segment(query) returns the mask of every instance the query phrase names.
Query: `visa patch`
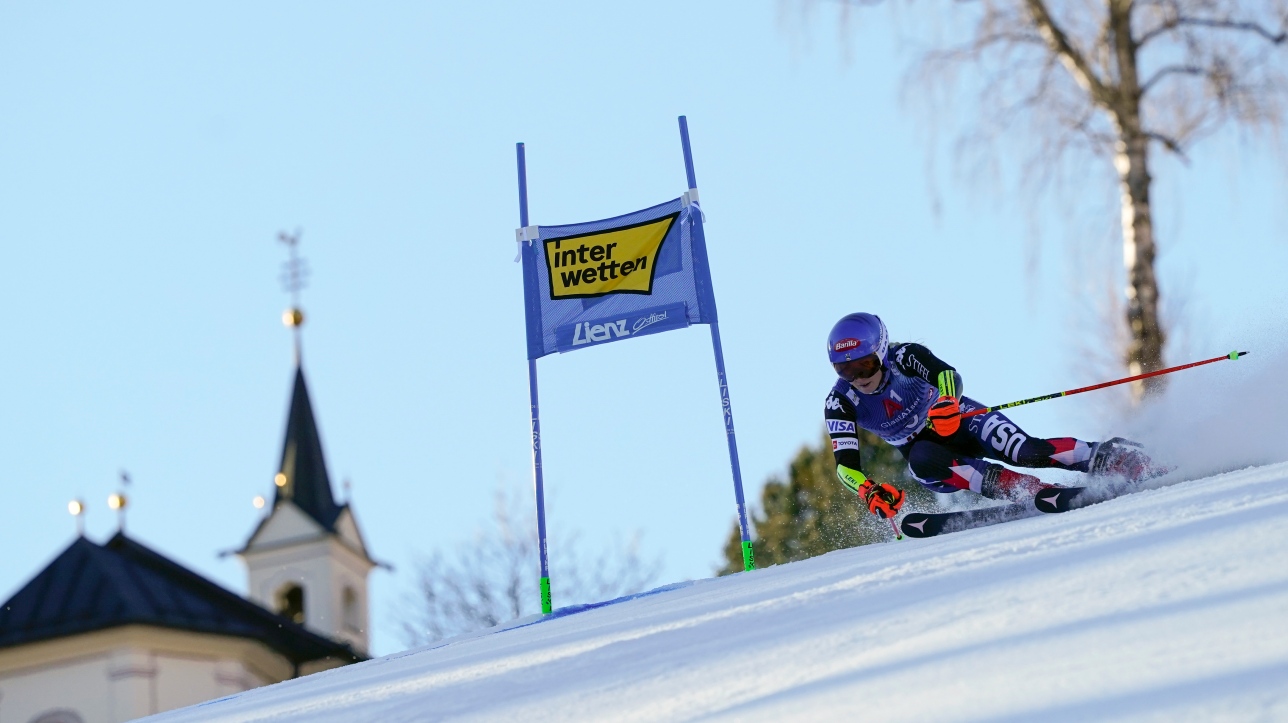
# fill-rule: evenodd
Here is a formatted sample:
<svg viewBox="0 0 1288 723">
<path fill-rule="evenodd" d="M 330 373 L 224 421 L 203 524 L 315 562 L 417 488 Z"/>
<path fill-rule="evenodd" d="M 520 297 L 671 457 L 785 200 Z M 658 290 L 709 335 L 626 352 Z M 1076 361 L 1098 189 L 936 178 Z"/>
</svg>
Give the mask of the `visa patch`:
<svg viewBox="0 0 1288 723">
<path fill-rule="evenodd" d="M 851 433 L 855 433 L 855 423 L 847 420 L 832 420 L 830 419 L 826 421 L 829 434 Z"/>
</svg>

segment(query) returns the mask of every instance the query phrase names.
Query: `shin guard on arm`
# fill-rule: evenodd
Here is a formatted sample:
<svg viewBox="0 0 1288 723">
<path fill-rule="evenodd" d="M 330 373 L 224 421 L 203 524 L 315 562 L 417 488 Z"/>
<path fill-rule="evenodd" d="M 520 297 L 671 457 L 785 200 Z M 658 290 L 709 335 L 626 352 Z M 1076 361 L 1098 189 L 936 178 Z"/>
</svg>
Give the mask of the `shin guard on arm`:
<svg viewBox="0 0 1288 723">
<path fill-rule="evenodd" d="M 862 472 L 856 469 L 853 469 L 842 464 L 838 464 L 836 468 L 838 477 L 842 483 L 858 494 L 861 486 L 868 480 Z"/>
</svg>

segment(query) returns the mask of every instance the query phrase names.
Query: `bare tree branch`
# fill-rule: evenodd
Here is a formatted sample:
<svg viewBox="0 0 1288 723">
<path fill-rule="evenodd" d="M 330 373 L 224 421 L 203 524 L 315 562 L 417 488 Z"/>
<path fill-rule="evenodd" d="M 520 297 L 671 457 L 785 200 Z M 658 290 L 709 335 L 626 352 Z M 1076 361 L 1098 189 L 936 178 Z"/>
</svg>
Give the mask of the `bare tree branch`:
<svg viewBox="0 0 1288 723">
<path fill-rule="evenodd" d="M 458 634 L 490 627 L 538 611 L 538 544 L 535 532 L 528 527 L 519 497 L 498 492 L 491 527 L 478 533 L 473 541 L 456 548 L 451 555 L 438 550 L 420 561 L 415 588 L 405 594 L 400 614 L 405 642 L 412 647 Z M 660 572 L 660 559 L 646 560 L 640 554 L 637 535 L 626 543 L 606 548 L 590 559 L 584 558 L 575 534 L 561 536 L 561 554 L 552 560 L 556 594 L 563 604 L 603 601 L 647 589 Z"/>
<path fill-rule="evenodd" d="M 1103 81 L 1099 78 L 1083 56 L 1072 44 L 1063 31 L 1056 23 L 1043 0 L 1024 0 L 1034 23 L 1050 49 L 1061 61 L 1073 76 L 1076 82 L 1087 91 L 1099 102 L 1106 104 L 1112 99 Z"/>
<path fill-rule="evenodd" d="M 1138 46 L 1143 46 L 1159 36 L 1182 27 L 1198 27 L 1251 33 L 1259 36 L 1275 45 L 1280 44 L 1288 40 L 1288 32 L 1283 29 L 1276 33 L 1270 30 L 1260 23 L 1249 21 L 1213 18 L 1184 17 L 1178 16 L 1165 21 L 1162 25 L 1142 34 L 1138 42 Z"/>
<path fill-rule="evenodd" d="M 1140 96 L 1147 94 L 1151 87 L 1168 76 L 1180 74 L 1195 76 L 1202 76 L 1205 72 L 1204 68 L 1192 65 L 1170 65 L 1162 68 L 1155 72 L 1149 79 L 1142 83 L 1139 92 Z"/>
<path fill-rule="evenodd" d="M 1178 156 L 1184 162 L 1188 165 L 1189 160 L 1179 142 L 1175 139 L 1161 133 L 1150 131 L 1145 131 L 1146 137 L 1158 142 L 1171 152 Z"/>
</svg>

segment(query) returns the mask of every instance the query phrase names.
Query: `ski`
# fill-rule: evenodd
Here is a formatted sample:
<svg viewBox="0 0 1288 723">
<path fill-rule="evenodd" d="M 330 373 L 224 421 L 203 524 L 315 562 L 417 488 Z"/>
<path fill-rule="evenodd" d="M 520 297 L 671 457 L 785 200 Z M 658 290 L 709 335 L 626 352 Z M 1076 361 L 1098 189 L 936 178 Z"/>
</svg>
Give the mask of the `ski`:
<svg viewBox="0 0 1288 723">
<path fill-rule="evenodd" d="M 1055 488 L 1041 491 L 1035 496 L 1034 505 L 1039 511 L 1046 513 L 1059 513 L 1081 508 L 1118 498 L 1139 491 L 1139 484 L 1151 478 L 1173 471 L 1169 468 L 1163 468 L 1137 480 L 1095 488 L 1083 487 Z"/>
<path fill-rule="evenodd" d="M 1019 503 L 954 512 L 934 513 L 908 513 L 899 526 L 907 537 L 923 538 L 997 524 L 1042 513 L 1054 514 L 1082 508 L 1129 494 L 1136 490 L 1131 486 L 1117 488 L 1055 487 L 1041 491 L 1035 497 L 1032 503 Z"/>
<path fill-rule="evenodd" d="M 955 512 L 929 513 L 912 512 L 905 516 L 900 525 L 901 532 L 908 537 L 923 538 L 997 524 L 1042 513 L 1060 513 L 1104 502 L 1136 491 L 1142 482 L 1171 472 L 1173 468 L 1152 463 L 1143 453 L 1139 444 L 1115 437 L 1105 444 L 1114 445 L 1109 451 L 1114 455 L 1105 457 L 1104 467 L 1094 475 L 1107 480 L 1094 487 L 1052 487 L 1039 491 L 1031 502 L 1015 503 Z"/>
<path fill-rule="evenodd" d="M 952 512 L 934 513 L 913 512 L 906 515 L 900 523 L 900 530 L 908 537 L 923 538 L 997 524 L 1038 514 L 1033 505 L 1026 503 L 1015 503 L 991 507 Z"/>
<path fill-rule="evenodd" d="M 1046 513 L 1060 513 L 1105 500 L 1109 497 L 1090 494 L 1086 487 L 1054 487 L 1038 492 L 1034 499 L 1034 506 L 1038 511 Z"/>
<path fill-rule="evenodd" d="M 906 515 L 900 525 L 903 534 L 909 537 L 923 538 L 991 525 L 1032 516 L 1042 513 L 1060 513 L 1102 502 L 1130 492 L 1130 488 L 1116 491 L 1108 489 L 1092 489 L 1084 487 L 1054 487 L 1040 491 L 1030 503 L 1017 503 L 955 512 L 929 513 L 912 512 Z"/>
</svg>

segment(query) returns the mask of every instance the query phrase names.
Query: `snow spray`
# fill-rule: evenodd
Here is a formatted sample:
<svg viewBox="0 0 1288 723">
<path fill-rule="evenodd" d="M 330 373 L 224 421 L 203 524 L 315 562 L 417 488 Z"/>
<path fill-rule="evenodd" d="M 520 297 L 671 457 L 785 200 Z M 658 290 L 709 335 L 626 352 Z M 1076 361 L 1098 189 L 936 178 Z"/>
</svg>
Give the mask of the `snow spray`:
<svg viewBox="0 0 1288 723">
<path fill-rule="evenodd" d="M 1288 368 L 1288 347 L 1264 348 L 1259 347 L 1236 365 L 1217 365 L 1174 377 L 1164 393 L 1150 401 L 1128 425 L 1133 438 L 1145 444 L 1154 460 L 1178 467 L 1177 473 L 1185 478 L 1196 478 L 1233 470 L 1288 460 L 1288 386 L 1284 379 L 1284 369 Z"/>
</svg>

